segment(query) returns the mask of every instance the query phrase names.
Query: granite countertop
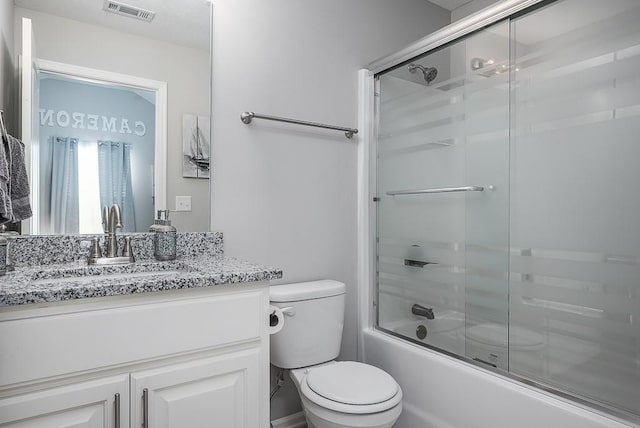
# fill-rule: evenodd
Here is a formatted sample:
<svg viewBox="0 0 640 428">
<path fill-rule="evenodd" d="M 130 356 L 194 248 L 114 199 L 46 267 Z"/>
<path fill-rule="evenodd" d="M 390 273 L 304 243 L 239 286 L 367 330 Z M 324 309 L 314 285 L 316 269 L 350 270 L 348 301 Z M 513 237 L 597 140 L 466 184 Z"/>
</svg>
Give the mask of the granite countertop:
<svg viewBox="0 0 640 428">
<path fill-rule="evenodd" d="M 104 266 L 87 266 L 86 261 L 80 260 L 66 263 L 19 267 L 0 278 L 0 307 L 98 297 L 122 295 L 166 290 L 203 287 L 227 284 L 235 284 L 258 281 L 266 281 L 282 278 L 282 270 L 263 266 L 220 255 L 213 256 L 209 255 L 197 257 L 180 257 L 174 261 L 160 262 L 153 260 L 145 260 L 126 265 Z"/>
</svg>

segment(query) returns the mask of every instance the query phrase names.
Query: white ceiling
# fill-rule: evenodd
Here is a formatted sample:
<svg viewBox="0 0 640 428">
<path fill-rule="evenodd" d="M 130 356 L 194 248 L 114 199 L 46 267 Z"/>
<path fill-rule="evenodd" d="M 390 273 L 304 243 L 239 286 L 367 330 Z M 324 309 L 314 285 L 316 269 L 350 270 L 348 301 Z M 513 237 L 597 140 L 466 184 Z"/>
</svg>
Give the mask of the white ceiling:
<svg viewBox="0 0 640 428">
<path fill-rule="evenodd" d="M 13 0 L 16 6 L 43 12 L 84 22 L 107 27 L 120 31 L 171 42 L 182 45 L 208 50 L 210 35 L 209 29 L 210 21 L 210 16 L 209 12 L 210 4 L 208 0 L 129 0 L 117 1 L 132 6 L 156 12 L 154 20 L 150 23 L 136 19 L 107 12 L 103 10 L 103 0 Z"/>
<path fill-rule="evenodd" d="M 112 28 L 116 30 L 206 50 L 209 50 L 210 30 L 210 1 L 204 0 L 115 0 L 129 5 L 157 12 L 156 16 L 151 23 L 124 16 L 109 13 L 103 10 L 104 0 L 13 0 L 16 6 L 43 12 L 80 21 Z M 519 30 L 519 41 L 526 44 L 538 42 L 558 32 L 573 28 L 572 15 L 564 12 L 561 3 L 550 13 L 539 13 L 539 26 L 530 25 Z M 593 20 L 619 12 L 619 8 L 611 8 L 609 4 L 600 0 L 584 0 L 583 14 L 593 15 Z M 454 10 L 474 0 L 428 0 L 449 10 Z M 638 0 L 622 0 L 615 4 L 630 7 L 637 4 Z"/>
<path fill-rule="evenodd" d="M 474 0 L 429 0 L 430 2 L 442 7 L 451 11 L 473 1 Z"/>
</svg>

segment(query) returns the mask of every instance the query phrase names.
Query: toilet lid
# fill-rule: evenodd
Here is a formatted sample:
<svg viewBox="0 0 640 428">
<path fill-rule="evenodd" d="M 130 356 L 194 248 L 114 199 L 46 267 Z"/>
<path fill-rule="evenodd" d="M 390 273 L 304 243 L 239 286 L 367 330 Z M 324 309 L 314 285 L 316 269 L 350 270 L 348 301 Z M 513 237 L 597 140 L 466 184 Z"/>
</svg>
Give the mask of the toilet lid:
<svg viewBox="0 0 640 428">
<path fill-rule="evenodd" d="M 380 403 L 392 399 L 398 392 L 398 385 L 390 375 L 377 367 L 357 362 L 336 362 L 336 363 L 316 368 L 310 371 L 306 378 L 306 383 L 313 392 L 329 400 L 351 405 L 364 405 Z"/>
</svg>

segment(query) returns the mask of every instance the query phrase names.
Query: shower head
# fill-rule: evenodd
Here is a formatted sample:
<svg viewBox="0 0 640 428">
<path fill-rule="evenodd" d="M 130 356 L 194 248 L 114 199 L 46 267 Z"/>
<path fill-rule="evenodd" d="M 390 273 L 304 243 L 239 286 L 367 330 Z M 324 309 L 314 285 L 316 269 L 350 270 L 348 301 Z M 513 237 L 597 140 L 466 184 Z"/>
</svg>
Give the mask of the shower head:
<svg viewBox="0 0 640 428">
<path fill-rule="evenodd" d="M 407 66 L 410 73 L 415 73 L 417 69 L 421 70 L 423 74 L 424 79 L 428 85 L 436 78 L 438 73 L 437 68 L 433 67 L 425 67 L 418 64 L 412 63 Z"/>
</svg>

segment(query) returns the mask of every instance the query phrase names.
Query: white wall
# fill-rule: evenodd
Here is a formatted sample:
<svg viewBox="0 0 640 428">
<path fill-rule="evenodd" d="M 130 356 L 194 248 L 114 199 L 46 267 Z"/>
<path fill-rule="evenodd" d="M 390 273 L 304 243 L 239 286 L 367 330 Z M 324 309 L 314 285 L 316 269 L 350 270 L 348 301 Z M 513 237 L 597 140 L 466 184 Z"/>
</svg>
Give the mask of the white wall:
<svg viewBox="0 0 640 428">
<path fill-rule="evenodd" d="M 241 111 L 249 110 L 261 113 L 352 127 L 357 127 L 357 71 L 378 57 L 391 53 L 449 23 L 449 12 L 422 0 L 368 0 L 301 2 L 294 0 L 218 0 L 214 7 L 214 42 L 213 139 L 212 226 L 225 233 L 225 254 L 280 267 L 285 271 L 282 283 L 328 278 L 345 282 L 347 286 L 347 310 L 342 357 L 354 359 L 356 355 L 356 140 L 347 140 L 342 133 L 257 120 L 250 125 L 243 125 L 239 118 Z M 293 401 L 295 396 L 291 389 L 289 394 L 278 394 L 272 409 L 272 419 L 294 412 L 298 406 Z"/>
<path fill-rule="evenodd" d="M 0 0 L 0 74 L 2 77 L 0 84 L 0 109 L 4 110 L 8 131 L 13 134 L 17 131 L 18 113 L 18 107 L 16 102 L 17 90 L 16 68 L 17 60 L 14 54 L 14 35 L 13 4 L 13 0 Z"/>
<path fill-rule="evenodd" d="M 192 212 L 173 214 L 173 223 L 179 231 L 209 231 L 209 180 L 188 179 L 182 178 L 182 115 L 186 113 L 208 115 L 209 109 L 209 83 L 210 69 L 209 52 L 143 37 L 23 8 L 15 8 L 16 46 L 18 42 L 21 17 L 32 18 L 38 58 L 115 72 L 167 82 L 168 90 L 168 109 L 167 206 L 173 210 L 176 195 L 192 195 Z M 152 217 L 147 223 L 153 223 Z"/>
</svg>

